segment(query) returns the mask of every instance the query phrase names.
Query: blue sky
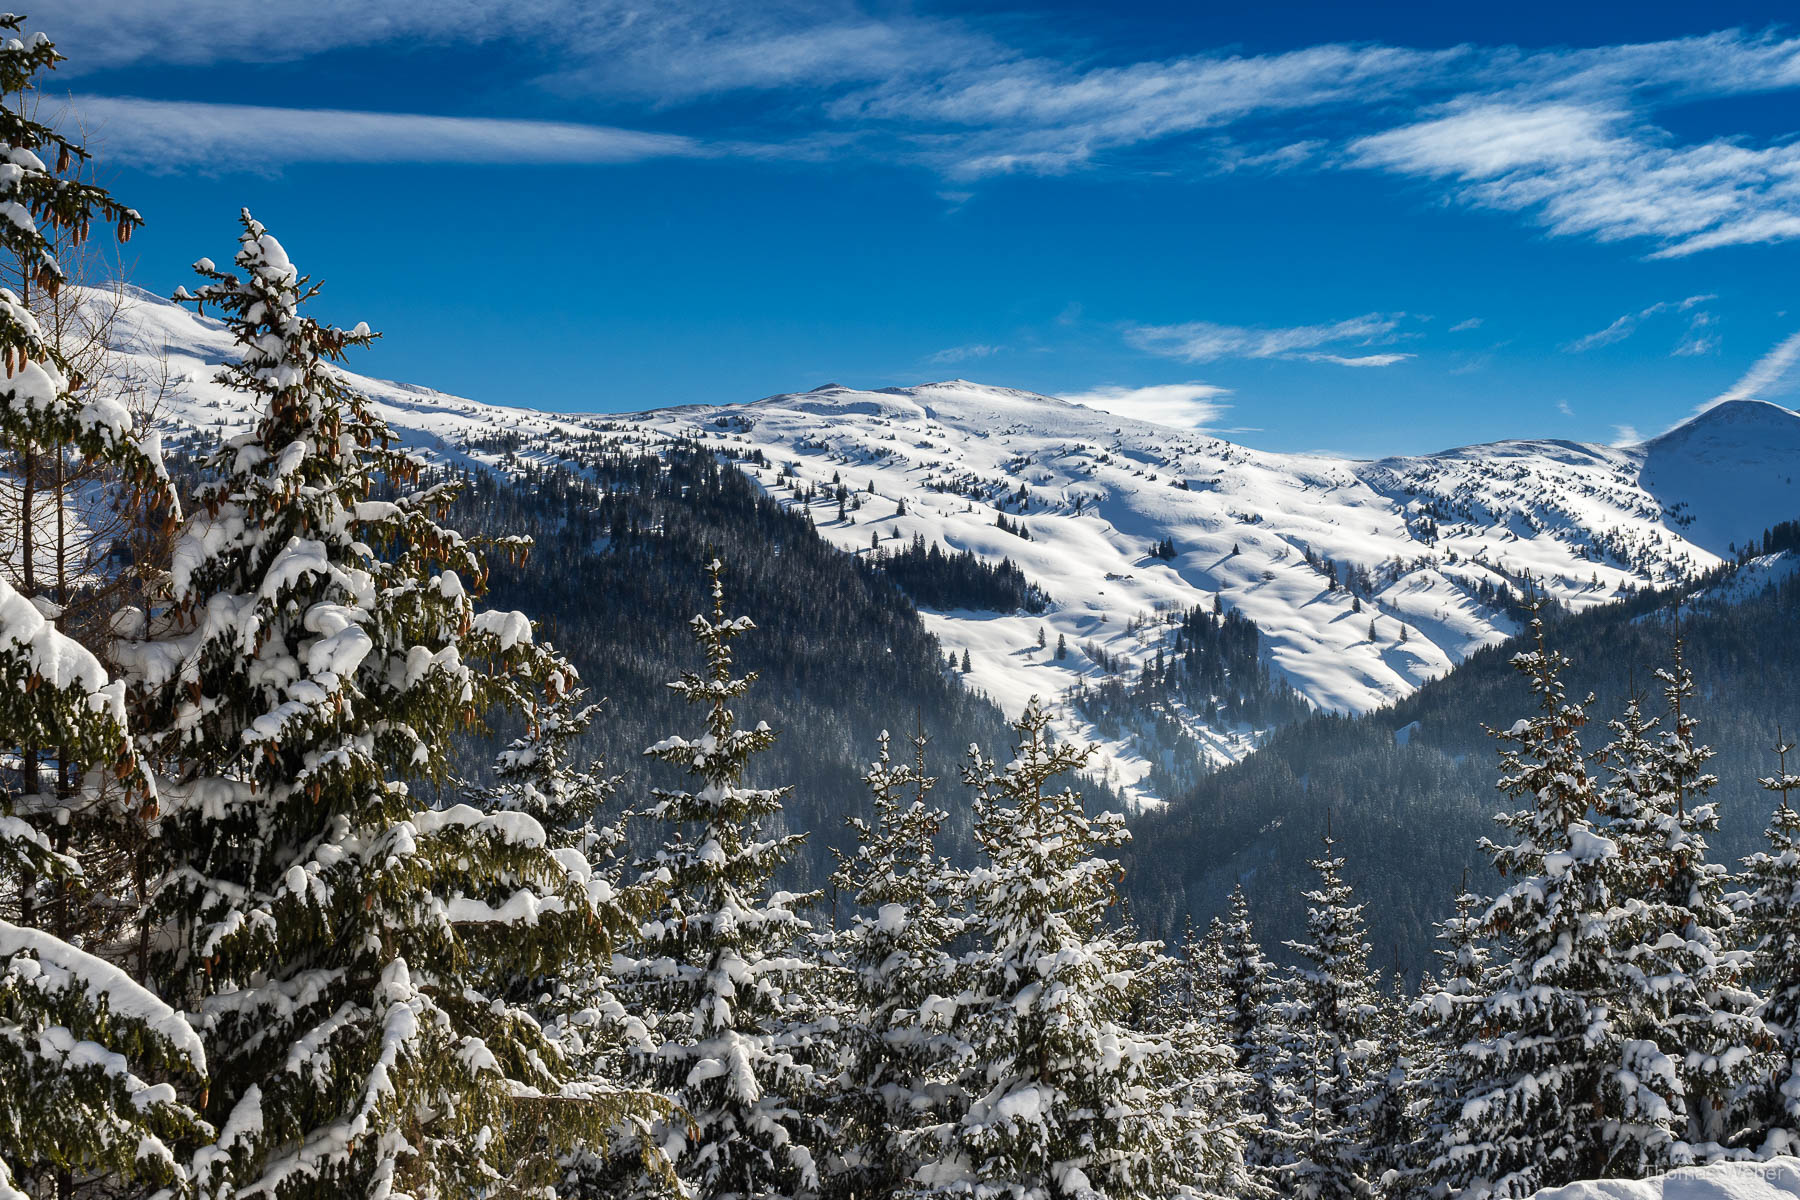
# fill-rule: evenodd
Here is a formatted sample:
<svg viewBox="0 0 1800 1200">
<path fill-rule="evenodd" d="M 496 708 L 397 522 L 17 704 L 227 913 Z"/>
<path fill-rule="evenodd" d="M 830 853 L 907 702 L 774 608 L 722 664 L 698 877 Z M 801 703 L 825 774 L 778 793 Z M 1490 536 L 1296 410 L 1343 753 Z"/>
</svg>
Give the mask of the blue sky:
<svg viewBox="0 0 1800 1200">
<path fill-rule="evenodd" d="M 1800 29 L 1786 4 L 1419 5 L 886 4 L 833 0 L 517 0 L 505 5 L 459 0 L 69 0 L 32 14 L 71 59 L 54 76 L 117 194 L 148 219 L 126 258 L 134 283 L 170 293 L 197 256 L 229 257 L 238 207 L 248 205 L 326 287 L 317 316 L 385 331 L 356 369 L 493 402 L 582 411 L 739 401 L 834 381 L 878 387 L 961 376 L 1198 424 L 1258 447 L 1381 455 L 1519 435 L 1611 441 L 1656 432 L 1722 395 L 1796 402 L 1800 378 Z"/>
</svg>

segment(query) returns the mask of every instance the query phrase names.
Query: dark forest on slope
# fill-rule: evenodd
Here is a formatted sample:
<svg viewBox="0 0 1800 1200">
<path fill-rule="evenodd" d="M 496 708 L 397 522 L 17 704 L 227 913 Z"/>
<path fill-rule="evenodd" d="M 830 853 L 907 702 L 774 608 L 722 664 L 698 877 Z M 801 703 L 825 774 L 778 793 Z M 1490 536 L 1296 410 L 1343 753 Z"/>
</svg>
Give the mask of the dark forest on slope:
<svg viewBox="0 0 1800 1200">
<path fill-rule="evenodd" d="M 1164 811 L 1137 819 L 1126 885 L 1137 918 L 1160 936 L 1177 936 L 1189 912 L 1200 921 L 1223 910 L 1231 886 L 1245 884 L 1267 945 L 1300 935 L 1307 910 L 1301 891 L 1312 883 L 1306 859 L 1316 853 L 1328 818 L 1369 920 L 1375 963 L 1415 973 L 1429 961 L 1434 921 L 1445 917 L 1466 869 L 1471 889 L 1491 893 L 1498 883 L 1477 842 L 1494 831 L 1493 814 L 1519 805 L 1497 791 L 1496 747 L 1483 725 L 1504 729 L 1532 711 L 1526 683 L 1509 664 L 1522 645 L 1517 639 L 1473 655 L 1465 664 L 1392 707 L 1356 718 L 1321 716 L 1281 730 L 1245 762 L 1205 778 Z M 1571 700 L 1595 693 L 1581 737 L 1585 749 L 1596 752 L 1610 740 L 1606 722 L 1618 714 L 1634 684 L 1650 714 L 1664 709 L 1654 672 L 1668 664 L 1677 621 L 1700 693 L 1698 737 L 1719 752 L 1711 764 L 1722 825 L 1711 857 L 1735 870 L 1738 858 L 1762 846 L 1761 832 L 1775 803 L 1757 782 L 1774 771 L 1778 726 L 1792 734 L 1800 719 L 1800 576 L 1723 601 L 1705 598 L 1703 586 L 1674 593 L 1646 594 L 1618 605 L 1550 620 L 1548 644 L 1573 659 L 1566 681 Z"/>
<path fill-rule="evenodd" d="M 711 605 L 704 565 L 716 553 L 724 565 L 727 610 L 751 617 L 758 628 L 735 644 L 738 666 L 759 674 L 740 715 L 751 724 L 761 720 L 781 732 L 774 749 L 756 764 L 754 783 L 795 788 L 782 817 L 787 830 L 811 833 L 800 883 L 817 887 L 830 872 L 829 846 L 844 844 L 844 819 L 868 807 L 862 778 L 884 728 L 893 734 L 897 753 L 918 725 L 931 738 L 929 767 L 940 780 L 938 795 L 952 815 L 950 850 L 966 852 L 970 832 L 958 771 L 971 742 L 1000 755 L 1014 737 L 999 711 L 946 670 L 937 642 L 923 627 L 911 602 L 882 573 L 822 542 L 803 515 L 786 511 L 708 449 L 682 445 L 657 453 L 583 455 L 578 476 L 561 468 L 509 479 L 482 472 L 471 474 L 451 519 L 469 532 L 530 535 L 535 545 L 523 565 L 495 564 L 489 600 L 495 607 L 524 609 L 541 619 L 545 635 L 573 658 L 591 695 L 607 700 L 589 738 L 612 772 L 626 774 L 621 802 L 641 806 L 653 786 L 674 784 L 671 772 L 642 758 L 642 749 L 671 733 L 696 734 L 700 717 L 665 685 L 700 662 L 686 620 Z"/>
</svg>

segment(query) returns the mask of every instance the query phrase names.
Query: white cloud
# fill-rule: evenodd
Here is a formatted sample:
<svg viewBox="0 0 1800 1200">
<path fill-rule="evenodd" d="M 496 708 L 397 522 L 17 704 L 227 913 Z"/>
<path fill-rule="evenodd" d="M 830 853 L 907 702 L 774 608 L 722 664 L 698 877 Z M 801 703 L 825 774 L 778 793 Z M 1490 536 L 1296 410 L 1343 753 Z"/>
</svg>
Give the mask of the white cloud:
<svg viewBox="0 0 1800 1200">
<path fill-rule="evenodd" d="M 88 0 L 65 7 L 46 28 L 70 60 L 63 73 L 150 63 L 160 66 L 202 66 L 220 62 L 273 63 L 296 61 L 333 50 L 391 45 L 520 45 L 555 63 L 537 83 L 559 91 L 643 95 L 662 101 L 748 88 L 809 87 L 883 79 L 927 69 L 943 70 L 973 58 L 992 59 L 1001 49 L 955 22 L 905 15 L 874 17 L 841 0 L 664 0 L 651 5 L 628 0 L 511 0 L 503 6 L 475 0 Z"/>
<path fill-rule="evenodd" d="M 1329 324 L 1278 328 L 1257 328 L 1201 322 L 1156 326 L 1135 326 L 1126 331 L 1127 340 L 1137 348 L 1153 353 L 1197 363 L 1229 358 L 1300 358 L 1353 366 L 1388 366 L 1411 355 L 1383 354 L 1348 357 L 1325 348 L 1395 341 L 1399 317 L 1373 313 Z"/>
<path fill-rule="evenodd" d="M 1645 321 L 1665 313 L 1692 313 L 1683 339 L 1672 353 L 1678 355 L 1701 354 L 1708 352 L 1717 345 L 1717 336 L 1706 332 L 1717 320 L 1709 311 L 1692 311 L 1718 297 L 1714 294 L 1692 295 L 1680 301 L 1664 301 L 1655 303 L 1635 312 L 1622 315 L 1605 327 L 1576 339 L 1562 347 L 1565 352 L 1579 353 L 1619 342 L 1631 337 Z"/>
<path fill-rule="evenodd" d="M 1072 403 L 1124 416 L 1179 428 L 1205 428 L 1213 425 L 1229 406 L 1221 399 L 1231 394 L 1231 390 L 1197 382 L 1136 387 L 1106 386 L 1079 393 L 1064 393 L 1060 398 Z"/>
<path fill-rule="evenodd" d="M 1448 332 L 1455 333 L 1475 330 L 1483 324 L 1483 318 L 1477 317 L 1471 317 L 1453 324 L 1448 328 Z"/>
<path fill-rule="evenodd" d="M 1720 404 L 1738 400 L 1763 399 L 1784 394 L 1800 380 L 1800 332 L 1786 338 L 1761 357 L 1730 388 L 1698 407 L 1696 413 L 1703 412 Z"/>
<path fill-rule="evenodd" d="M 1681 146 L 1669 145 L 1667 135 L 1610 103 L 1496 104 L 1483 101 L 1445 115 L 1353 141 L 1348 150 L 1354 165 L 1451 182 L 1453 195 L 1467 204 L 1529 215 L 1555 235 L 1585 235 L 1603 242 L 1646 238 L 1660 244 L 1651 257 L 1678 257 L 1719 246 L 1800 238 L 1800 143 L 1773 144 L 1760 148 L 1722 139 Z"/>
<path fill-rule="evenodd" d="M 1699 99 L 1800 89 L 1800 38 L 1730 31 L 1644 44 L 1544 50 L 1468 45 L 1445 49 L 1333 43 L 1262 55 L 1214 52 L 1096 66 L 1019 43 L 1017 22 L 1012 43 L 978 23 L 864 0 L 515 0 L 501 9 L 477 0 L 90 0 L 61 7 L 49 29 L 71 59 L 61 73 L 152 64 L 158 68 L 295 61 L 344 48 L 474 46 L 524 50 L 548 65 L 530 84 L 566 97 L 621 96 L 667 107 L 744 89 L 784 92 L 774 120 L 797 154 L 830 145 L 927 164 L 952 178 L 1084 170 L 1158 143 L 1179 167 L 1219 171 L 1357 167 L 1422 181 L 1465 204 L 1518 214 L 1557 235 L 1646 242 L 1654 256 L 1679 256 L 1723 246 L 1800 238 L 1800 142 L 1739 137 L 1730 126 L 1683 138 L 1656 124 L 1657 109 Z"/>
<path fill-rule="evenodd" d="M 1309 361 L 1323 362 L 1341 366 L 1361 368 L 1392 366 L 1417 356 L 1410 353 L 1385 353 L 1357 356 L 1348 356 L 1326 353 L 1307 353 L 1293 356 Z"/>
<path fill-rule="evenodd" d="M 1569 404 L 1566 399 L 1559 399 L 1556 406 L 1559 413 L 1566 417 L 1572 417 L 1576 414 Z"/>
<path fill-rule="evenodd" d="M 1005 347 L 989 344 L 973 344 L 947 348 L 936 352 L 927 357 L 929 362 L 944 364 L 955 363 L 975 359 L 982 359 L 990 357 L 1002 351 Z"/>
<path fill-rule="evenodd" d="M 680 136 L 580 124 L 390 113 L 274 108 L 84 95 L 71 102 L 90 138 L 103 147 L 107 160 L 165 169 L 190 166 L 265 169 L 296 162 L 618 163 L 660 157 L 701 155 L 713 152 L 700 142 Z"/>
<path fill-rule="evenodd" d="M 1717 319 L 1711 312 L 1699 311 L 1692 314 L 1681 339 L 1672 352 L 1673 356 L 1698 356 L 1713 353 L 1720 347 L 1721 339 L 1716 331 Z"/>
<path fill-rule="evenodd" d="M 1619 424 L 1614 426 L 1614 438 L 1612 445 L 1617 448 L 1624 448 L 1640 444 L 1644 440 L 1638 430 L 1630 424 Z"/>
</svg>

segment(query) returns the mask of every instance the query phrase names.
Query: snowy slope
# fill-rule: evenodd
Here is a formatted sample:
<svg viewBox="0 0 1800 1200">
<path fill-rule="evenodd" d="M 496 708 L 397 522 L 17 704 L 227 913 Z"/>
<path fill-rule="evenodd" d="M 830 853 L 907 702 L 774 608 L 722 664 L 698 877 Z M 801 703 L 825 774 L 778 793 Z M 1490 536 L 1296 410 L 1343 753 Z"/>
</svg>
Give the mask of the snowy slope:
<svg viewBox="0 0 1800 1200">
<path fill-rule="evenodd" d="M 1726 1163 L 1674 1171 L 1662 1177 L 1640 1181 L 1583 1182 L 1537 1192 L 1532 1200 L 1792 1200 L 1800 1195 L 1800 1158 L 1778 1157 L 1761 1163 Z"/>
<path fill-rule="evenodd" d="M 1516 627 L 1482 596 L 1532 580 L 1576 609 L 1706 570 L 1764 526 L 1799 515 L 1800 415 L 1759 401 L 1722 405 L 1644 446 L 1623 449 L 1554 441 L 1514 441 L 1374 462 L 1261 452 L 1194 432 L 1122 417 L 1040 395 L 957 380 L 870 392 L 833 385 L 744 404 L 684 407 L 624 416 L 552 414 L 492 406 L 406 385 L 350 376 L 413 446 L 444 459 L 493 463 L 578 459 L 581 449 L 620 439 L 651 445 L 673 437 L 705 439 L 787 504 L 809 491 L 819 534 L 849 553 L 919 534 L 948 548 L 1013 560 L 1054 599 L 1045 615 L 926 611 L 925 622 L 951 652 L 970 651 L 969 683 L 1015 714 L 1031 694 L 1054 696 L 1101 673 L 1084 646 L 1134 665 L 1152 658 L 1169 633 L 1156 618 L 1200 604 L 1238 610 L 1261 629 L 1272 665 L 1317 707 L 1362 712 L 1402 696 Z M 135 369 L 172 380 L 162 412 L 172 430 L 243 427 L 242 399 L 211 381 L 231 345 L 219 324 L 139 293 L 121 319 L 119 343 Z M 1134 743 L 1102 744 L 1096 768 L 1139 801 L 1149 765 Z M 1259 730 L 1213 728 L 1183 713 L 1213 763 L 1235 761 L 1254 747 Z M 1324 561 L 1343 578 L 1355 571 L 1369 586 L 1364 598 L 1330 586 Z M 1062 662 L 1036 644 L 1040 625 L 1051 648 L 1062 634 L 1072 650 Z M 839 520 L 834 484 L 850 488 L 856 504 Z M 1149 553 L 1166 536 L 1178 551 L 1170 562 Z M 1029 540 L 998 527 L 999 517 L 1024 524 Z M 1066 717 L 1066 732 L 1095 733 Z"/>
</svg>

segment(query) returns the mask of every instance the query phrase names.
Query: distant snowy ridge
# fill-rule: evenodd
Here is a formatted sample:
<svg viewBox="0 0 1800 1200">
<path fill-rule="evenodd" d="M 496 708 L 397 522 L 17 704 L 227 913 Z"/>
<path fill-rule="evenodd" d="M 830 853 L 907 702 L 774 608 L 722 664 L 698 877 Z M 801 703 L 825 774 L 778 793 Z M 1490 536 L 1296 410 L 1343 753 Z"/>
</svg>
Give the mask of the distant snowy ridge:
<svg viewBox="0 0 1800 1200">
<path fill-rule="evenodd" d="M 678 437 L 703 439 L 786 505 L 813 490 L 812 515 L 821 536 L 848 552 L 868 554 L 872 538 L 897 547 L 913 538 L 1016 563 L 1053 598 L 1045 614 L 924 611 L 925 622 L 952 654 L 970 654 L 967 681 L 1015 715 L 1033 693 L 1057 699 L 1072 685 L 1104 677 L 1100 657 L 1132 673 L 1168 643 L 1161 617 L 1200 605 L 1238 611 L 1260 628 L 1271 666 L 1316 707 L 1364 712 L 1401 697 L 1517 628 L 1499 601 L 1527 579 L 1573 609 L 1708 571 L 1770 524 L 1800 516 L 1800 415 L 1770 403 L 1742 401 L 1721 405 L 1638 447 L 1618 448 L 1559 441 L 1512 441 L 1375 461 L 1257 451 L 1206 435 L 1106 413 L 1049 397 L 961 380 L 867 391 L 832 385 L 743 404 L 685 407 L 634 414 L 556 414 L 496 406 L 348 373 L 409 445 L 445 461 L 489 464 L 573 462 L 580 449 L 617 441 L 652 448 Z M 118 345 L 138 372 L 166 371 L 173 384 L 163 412 L 177 442 L 182 431 L 244 428 L 243 399 L 211 381 L 233 348 L 220 325 L 144 293 L 133 293 L 119 326 Z M 1099 745 L 1094 768 L 1132 799 L 1149 804 L 1147 752 L 1129 737 Z M 1262 731 L 1214 727 L 1187 712 L 1177 714 L 1214 765 L 1242 759 Z M 1058 727 L 1093 739 L 1097 732 L 1064 710 Z M 840 484 L 856 501 L 841 521 L 831 490 Z M 1060 635 L 1070 648 L 1061 661 L 1052 652 Z M 1150 553 L 1167 538 L 1175 557 Z M 1330 581 L 1358 580 L 1361 595 Z"/>
<path fill-rule="evenodd" d="M 1663 1176 L 1639 1181 L 1608 1181 L 1580 1182 L 1535 1193 L 1533 1200 L 1792 1200 L 1800 1195 L 1800 1158 L 1778 1157 L 1763 1162 L 1725 1163 L 1677 1170 Z"/>
</svg>

